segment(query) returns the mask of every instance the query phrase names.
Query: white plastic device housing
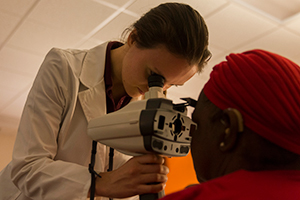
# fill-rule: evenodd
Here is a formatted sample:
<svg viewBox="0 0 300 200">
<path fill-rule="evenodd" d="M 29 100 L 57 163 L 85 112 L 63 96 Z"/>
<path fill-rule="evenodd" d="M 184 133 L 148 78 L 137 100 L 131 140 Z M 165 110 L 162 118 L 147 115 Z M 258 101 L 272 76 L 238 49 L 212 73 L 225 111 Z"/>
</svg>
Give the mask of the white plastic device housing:
<svg viewBox="0 0 300 200">
<path fill-rule="evenodd" d="M 91 120 L 88 124 L 88 134 L 92 139 L 115 149 L 128 155 L 132 155 L 132 156 L 154 152 L 163 155 L 175 157 L 180 156 L 185 156 L 189 153 L 191 139 L 190 132 L 196 125 L 186 114 L 173 109 L 173 105 L 171 100 L 165 99 L 161 87 L 151 87 L 145 95 L 146 99 L 138 101 L 131 102 L 120 110 L 102 116 Z"/>
</svg>

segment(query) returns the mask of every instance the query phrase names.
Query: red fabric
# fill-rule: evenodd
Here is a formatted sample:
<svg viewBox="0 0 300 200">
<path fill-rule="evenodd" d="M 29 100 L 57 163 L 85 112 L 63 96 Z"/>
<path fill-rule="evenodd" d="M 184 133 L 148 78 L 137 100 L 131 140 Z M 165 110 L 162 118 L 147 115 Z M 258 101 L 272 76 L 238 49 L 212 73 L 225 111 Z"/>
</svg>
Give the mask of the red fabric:
<svg viewBox="0 0 300 200">
<path fill-rule="evenodd" d="M 300 171 L 265 171 L 253 172 L 241 170 L 219 178 L 217 178 L 212 180 L 190 188 L 168 195 L 160 200 L 300 200 Z"/>
<path fill-rule="evenodd" d="M 299 66 L 287 59 L 276 54 L 261 50 L 253 50 L 239 54 L 231 54 L 225 58 L 228 60 L 215 66 L 210 76 L 210 80 L 205 85 L 203 90 L 208 99 L 221 109 L 232 108 L 236 108 L 242 113 L 245 125 L 258 134 L 272 142 L 282 147 L 295 153 L 300 154 L 300 70 Z"/>
</svg>

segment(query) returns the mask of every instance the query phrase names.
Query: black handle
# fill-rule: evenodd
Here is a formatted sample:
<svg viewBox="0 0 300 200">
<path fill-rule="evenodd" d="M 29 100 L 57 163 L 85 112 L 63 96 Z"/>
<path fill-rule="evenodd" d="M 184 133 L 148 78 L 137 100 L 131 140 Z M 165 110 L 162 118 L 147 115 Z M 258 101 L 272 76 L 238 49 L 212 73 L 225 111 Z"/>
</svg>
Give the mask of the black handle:
<svg viewBox="0 0 300 200">
<path fill-rule="evenodd" d="M 144 194 L 140 195 L 140 200 L 156 200 L 162 198 L 164 195 L 165 197 L 164 190 L 160 191 L 162 192 L 156 193 Z"/>
</svg>

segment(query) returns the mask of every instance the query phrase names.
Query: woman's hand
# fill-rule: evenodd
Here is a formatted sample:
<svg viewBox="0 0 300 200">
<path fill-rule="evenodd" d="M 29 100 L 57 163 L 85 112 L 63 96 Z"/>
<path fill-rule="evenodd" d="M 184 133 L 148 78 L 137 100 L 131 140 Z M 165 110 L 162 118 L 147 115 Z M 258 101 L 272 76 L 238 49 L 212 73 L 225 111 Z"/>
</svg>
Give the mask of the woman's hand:
<svg viewBox="0 0 300 200">
<path fill-rule="evenodd" d="M 167 179 L 167 175 L 169 171 L 168 167 L 163 164 L 165 159 L 160 156 L 153 154 L 145 154 L 147 155 L 138 156 L 134 157 L 127 161 L 124 165 L 117 169 L 110 172 L 100 173 L 101 177 L 96 179 L 96 196 L 101 196 L 113 198 L 124 198 L 132 196 L 137 195 L 148 193 L 157 193 L 164 189 Z"/>
</svg>

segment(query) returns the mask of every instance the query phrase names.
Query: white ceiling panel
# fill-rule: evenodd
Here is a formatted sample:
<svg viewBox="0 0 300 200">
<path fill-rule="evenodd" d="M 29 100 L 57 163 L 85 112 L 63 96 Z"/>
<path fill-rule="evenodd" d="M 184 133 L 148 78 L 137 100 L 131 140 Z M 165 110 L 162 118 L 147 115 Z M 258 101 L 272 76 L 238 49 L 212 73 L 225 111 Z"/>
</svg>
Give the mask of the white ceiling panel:
<svg viewBox="0 0 300 200">
<path fill-rule="evenodd" d="M 300 34 L 300 13 L 294 17 L 286 23 L 286 27 L 287 27 L 292 30 L 299 34 Z"/>
<path fill-rule="evenodd" d="M 95 2 L 96 1 L 84 0 L 86 1 L 78 0 L 51 0 L 49 1 L 40 1 L 39 3 L 31 13 L 28 17 L 29 20 L 32 20 L 50 28 L 55 29 L 64 33 L 73 35 L 74 33 L 83 35 L 88 33 L 96 26 L 101 22 L 106 19 L 109 15 L 115 11 L 115 10 Z"/>
<path fill-rule="evenodd" d="M 21 18 L 16 16 L 12 15 L 2 12 L 0 12 L 0 27 L 2 27 L 0 33 L 0 47 L 5 43 L 7 39 L 10 35 L 19 22 Z"/>
<path fill-rule="evenodd" d="M 124 30 L 132 25 L 137 19 L 132 16 L 123 13 L 119 13 L 121 14 L 119 15 L 115 18 L 108 24 L 98 31 L 92 38 L 98 40 L 103 41 L 116 40 L 120 40 L 122 34 Z"/>
<path fill-rule="evenodd" d="M 222 6 L 226 4 L 228 1 L 224 0 L 189 0 L 183 2 L 186 3 L 190 5 L 194 8 L 197 9 L 200 14 L 204 17 L 210 14 L 218 9 Z M 183 1 L 174 0 L 176 1 L 168 0 L 138 0 L 127 9 L 140 15 L 141 15 L 145 13 L 151 9 L 151 8 L 156 6 L 162 3 L 169 2 L 181 2 Z"/>
<path fill-rule="evenodd" d="M 13 14 L 19 16 L 23 16 L 37 0 L 0 0 L 0 11 L 2 11 Z"/>
<path fill-rule="evenodd" d="M 107 1 L 103 0 L 92 0 L 94 1 L 104 5 L 108 5 L 106 6 L 117 9 L 118 7 L 122 7 L 124 5 L 129 2 L 134 2 L 134 0 L 105 0 Z"/>
<path fill-rule="evenodd" d="M 246 45 L 245 45 L 241 48 L 237 49 L 238 53 L 247 50 L 254 49 L 258 48 L 270 51 L 284 56 L 290 59 L 291 59 L 297 55 L 299 55 L 300 43 L 300 36 L 290 32 L 284 29 L 285 28 L 281 28 L 277 30 L 254 41 Z"/>
<path fill-rule="evenodd" d="M 190 5 L 198 11 L 204 18 L 207 17 L 228 4 L 228 1 L 226 0 L 192 0 L 188 2 L 189 4 Z"/>
<path fill-rule="evenodd" d="M 156 6 L 162 3 L 169 2 L 171 1 L 163 0 L 137 0 L 130 6 L 126 9 L 135 13 L 136 13 L 141 16 L 150 10 L 151 8 Z M 178 2 L 176 0 L 172 2 Z"/>
<path fill-rule="evenodd" d="M 27 21 L 22 24 L 18 30 L 12 37 L 8 42 L 9 45 L 12 45 L 36 54 L 44 56 L 50 49 L 54 47 L 65 48 L 71 48 L 77 41 L 81 39 L 81 37 L 75 33 L 71 34 L 68 32 L 63 32 L 62 30 L 49 28 L 48 26 L 43 25 L 35 23 L 31 21 Z"/>
<path fill-rule="evenodd" d="M 252 12 L 238 5 L 231 4 L 212 16 L 207 18 L 206 20 L 210 34 L 210 40 L 213 44 L 226 50 L 230 50 L 246 43 L 250 40 L 258 36 L 263 34 L 271 29 L 273 29 L 277 26 L 269 20 L 256 15 Z"/>
<path fill-rule="evenodd" d="M 80 49 L 90 49 L 96 46 L 105 42 L 105 41 L 100 40 L 91 38 L 88 39 L 83 41 L 82 40 L 79 44 L 78 43 L 76 47 Z"/>
<path fill-rule="evenodd" d="M 279 21 L 283 21 L 291 17 L 299 12 L 300 12 L 300 1 L 298 0 L 291 0 L 287 3 L 286 1 L 278 0 L 235 0 L 238 2 L 242 2 L 256 9 L 269 15 L 274 18 L 278 19 Z"/>
<path fill-rule="evenodd" d="M 7 69 L 7 71 L 13 72 L 18 74 L 22 74 L 31 77 L 29 78 L 34 78 L 44 58 L 44 56 L 38 56 L 34 54 L 32 54 L 23 50 L 7 46 L 6 46 L 0 50 L 0 66 L 3 70 L 3 68 Z"/>
</svg>

